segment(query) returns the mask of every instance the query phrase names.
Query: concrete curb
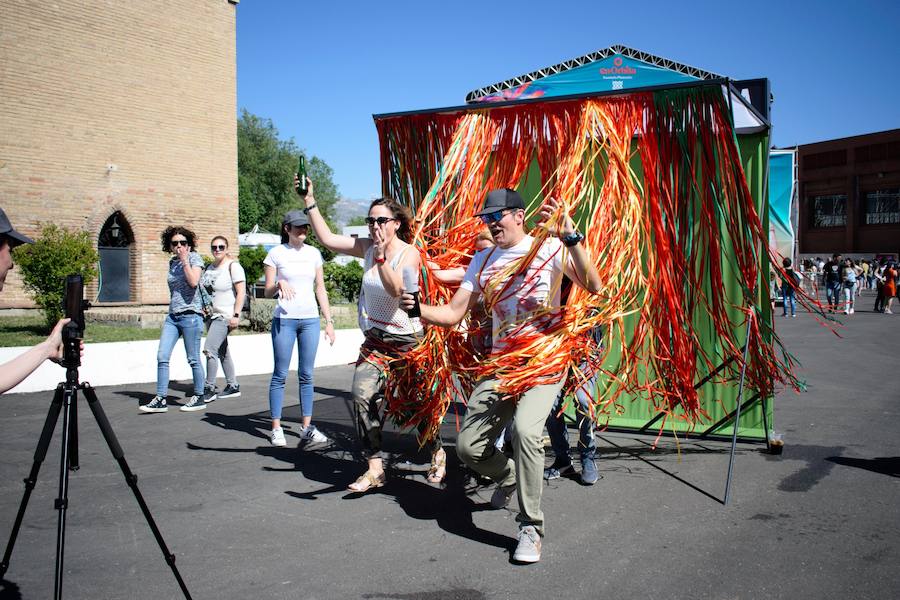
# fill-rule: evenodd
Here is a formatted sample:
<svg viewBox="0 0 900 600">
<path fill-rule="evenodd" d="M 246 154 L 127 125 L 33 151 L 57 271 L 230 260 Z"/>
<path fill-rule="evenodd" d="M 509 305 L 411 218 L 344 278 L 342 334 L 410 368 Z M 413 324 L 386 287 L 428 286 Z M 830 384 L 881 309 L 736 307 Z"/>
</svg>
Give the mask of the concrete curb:
<svg viewBox="0 0 900 600">
<path fill-rule="evenodd" d="M 156 381 L 156 356 L 158 340 L 88 344 L 85 349 L 83 363 L 79 371 L 81 381 L 88 382 L 94 387 Z M 272 373 L 273 358 L 270 334 L 231 336 L 229 341 L 238 376 Z M 357 329 L 337 330 L 335 344 L 331 346 L 322 338 L 319 345 L 315 363 L 316 367 L 340 365 L 355 362 L 363 337 L 361 330 Z M 48 361 L 8 393 L 19 393 L 52 390 L 65 378 L 64 369 Z M 186 360 L 183 344 L 178 343 L 175 347 L 170 362 L 170 380 L 191 380 L 191 372 Z M 0 347 L 0 365 L 26 351 L 28 347 Z M 291 363 L 296 369 L 297 353 L 295 348 Z M 220 367 L 219 380 L 224 381 Z"/>
</svg>

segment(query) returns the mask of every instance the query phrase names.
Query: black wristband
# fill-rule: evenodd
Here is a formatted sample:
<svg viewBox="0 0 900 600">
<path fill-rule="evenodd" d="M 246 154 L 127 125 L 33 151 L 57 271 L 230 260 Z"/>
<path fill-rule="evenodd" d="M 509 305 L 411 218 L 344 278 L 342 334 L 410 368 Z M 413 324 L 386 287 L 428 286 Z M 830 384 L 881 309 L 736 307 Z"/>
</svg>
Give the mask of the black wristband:
<svg viewBox="0 0 900 600">
<path fill-rule="evenodd" d="M 308 215 L 311 210 L 316 208 L 318 204 L 314 203 L 312 205 L 303 209 L 302 210 L 303 213 Z"/>
<path fill-rule="evenodd" d="M 572 247 L 580 243 L 584 239 L 584 235 L 577 231 L 574 232 L 565 236 L 561 240 L 566 247 Z"/>
</svg>

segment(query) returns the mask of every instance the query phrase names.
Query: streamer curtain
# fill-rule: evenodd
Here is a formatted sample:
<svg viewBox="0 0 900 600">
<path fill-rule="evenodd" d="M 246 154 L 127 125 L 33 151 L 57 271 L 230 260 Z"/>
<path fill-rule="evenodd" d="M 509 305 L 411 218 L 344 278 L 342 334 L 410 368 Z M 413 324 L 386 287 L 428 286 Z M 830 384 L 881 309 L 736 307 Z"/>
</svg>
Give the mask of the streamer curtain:
<svg viewBox="0 0 900 600">
<path fill-rule="evenodd" d="M 388 414 L 404 427 L 428 423 L 426 437 L 435 434 L 453 399 L 464 399 L 478 377 L 493 373 L 512 402 L 523 389 L 570 372 L 566 386 L 570 392 L 599 372 L 591 416 L 598 421 L 621 411 L 625 400 L 647 403 L 647 414 L 682 421 L 691 427 L 710 418 L 693 384 L 728 358 L 736 359 L 715 381 L 734 381 L 740 369 L 747 324 L 751 327 L 746 384 L 760 394 L 771 395 L 775 385 L 800 386 L 793 373 L 794 362 L 772 329 L 768 290 L 769 271 L 781 272 L 780 258 L 769 254 L 767 236 L 745 179 L 727 102 L 720 87 L 701 87 L 612 97 L 508 106 L 447 114 L 419 114 L 376 119 L 380 142 L 384 192 L 409 207 L 415 216 L 414 243 L 422 255 L 423 302 L 445 304 L 456 290 L 437 281 L 431 269 L 465 267 L 472 256 L 475 239 L 483 227 L 475 215 L 489 190 L 506 187 L 539 189 L 528 214 L 531 221 L 544 197 L 557 197 L 586 234 L 585 245 L 601 276 L 603 291 L 592 296 L 574 285 L 564 311 L 542 335 L 515 335 L 502 355 L 479 357 L 467 341 L 466 327 L 454 329 L 429 328 L 422 343 L 400 360 L 389 361 Z M 555 231 L 559 215 L 532 228 L 536 248 Z M 487 307 L 495 300 L 500 282 L 492 282 L 484 292 Z M 588 333 L 596 326 L 603 326 L 603 345 L 595 344 Z M 716 355 L 709 354 L 701 340 L 714 335 Z M 820 308 L 798 289 L 798 299 L 814 311 Z"/>
</svg>

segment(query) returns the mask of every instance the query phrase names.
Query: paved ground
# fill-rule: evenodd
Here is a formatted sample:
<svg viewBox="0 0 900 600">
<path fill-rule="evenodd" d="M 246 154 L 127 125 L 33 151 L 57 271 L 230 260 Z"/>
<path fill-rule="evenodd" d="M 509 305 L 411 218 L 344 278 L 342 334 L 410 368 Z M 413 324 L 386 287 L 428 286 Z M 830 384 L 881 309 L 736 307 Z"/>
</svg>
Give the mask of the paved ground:
<svg viewBox="0 0 900 600">
<path fill-rule="evenodd" d="M 347 395 L 351 374 L 348 367 L 329 367 L 316 372 L 316 422 L 337 444 L 326 452 L 271 448 L 266 439 L 266 376 L 243 379 L 243 398 L 217 401 L 204 413 L 139 414 L 136 405 L 152 396 L 152 384 L 104 388 L 98 392 L 142 490 L 194 598 L 273 598 L 472 599 L 555 597 L 564 598 L 900 598 L 900 450 L 897 367 L 900 318 L 859 311 L 837 337 L 806 315 L 776 323 L 788 347 L 803 363 L 802 376 L 810 382 L 807 394 L 781 393 L 776 402 L 776 427 L 785 433 L 786 447 L 782 457 L 766 455 L 755 445 L 739 445 L 731 505 L 722 506 L 728 445 L 682 441 L 680 454 L 670 440 L 651 450 L 650 439 L 624 435 L 601 435 L 601 481 L 591 488 L 566 479 L 548 483 L 543 498 L 549 526 L 541 564 L 520 567 L 509 562 L 515 534 L 514 512 L 488 510 L 489 490 L 466 478 L 454 460 L 445 490 L 424 482 L 426 456 L 417 454 L 409 436 L 388 436 L 387 445 L 394 453 L 389 485 L 370 495 L 349 494 L 344 488 L 361 470 L 351 453 L 353 433 Z M 179 591 L 130 492 L 82 402 L 80 470 L 71 476 L 64 595 L 69 598 L 179 598 Z M 33 495 L 0 598 L 46 598 L 52 595 L 56 517 L 53 507 L 58 475 L 58 434 Z M 0 397 L 0 544 L 7 540 L 50 397 L 47 393 Z M 287 408 L 289 440 L 296 442 L 296 401 Z M 447 422 L 445 441 L 454 444 L 454 426 Z"/>
</svg>

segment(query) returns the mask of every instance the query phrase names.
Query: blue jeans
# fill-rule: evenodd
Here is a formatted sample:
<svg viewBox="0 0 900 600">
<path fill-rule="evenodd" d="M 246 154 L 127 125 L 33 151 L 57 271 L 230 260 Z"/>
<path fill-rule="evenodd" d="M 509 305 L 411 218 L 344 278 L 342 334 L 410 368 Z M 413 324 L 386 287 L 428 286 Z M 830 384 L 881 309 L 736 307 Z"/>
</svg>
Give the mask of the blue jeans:
<svg viewBox="0 0 900 600">
<path fill-rule="evenodd" d="M 295 341 L 298 345 L 298 373 L 301 416 L 312 416 L 314 391 L 313 384 L 313 368 L 320 335 L 320 322 L 317 318 L 297 319 L 273 318 L 271 332 L 274 358 L 274 367 L 269 389 L 269 402 L 272 419 L 281 419 L 285 382 Z"/>
<path fill-rule="evenodd" d="M 169 382 L 169 361 L 173 350 L 178 338 L 182 337 L 188 362 L 191 368 L 194 388 L 193 394 L 200 396 L 204 391 L 204 372 L 200 360 L 200 344 L 203 327 L 203 319 L 199 314 L 191 313 L 177 315 L 169 313 L 164 321 L 157 354 L 157 386 L 156 395 L 166 398 Z"/>
<path fill-rule="evenodd" d="M 839 281 L 837 282 L 826 283 L 826 297 L 828 305 L 836 310 L 841 301 L 841 297 L 842 283 Z"/>
<path fill-rule="evenodd" d="M 575 395 L 580 408 L 576 413 L 577 424 L 579 431 L 579 441 L 578 446 L 582 461 L 595 458 L 596 444 L 593 432 L 593 422 L 589 415 L 589 406 L 595 386 L 595 379 L 591 379 L 577 389 Z M 559 413 L 564 400 L 564 390 L 560 392 L 546 421 L 546 425 L 556 460 L 570 458 L 570 452 L 565 415 Z"/>
<path fill-rule="evenodd" d="M 795 289 L 788 285 L 782 285 L 783 307 L 783 316 L 787 316 L 790 308 L 790 313 L 793 317 L 796 313 Z"/>
</svg>

